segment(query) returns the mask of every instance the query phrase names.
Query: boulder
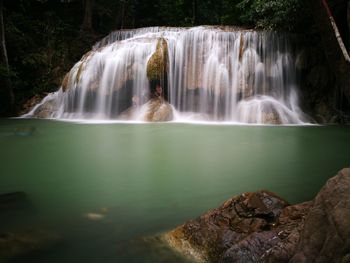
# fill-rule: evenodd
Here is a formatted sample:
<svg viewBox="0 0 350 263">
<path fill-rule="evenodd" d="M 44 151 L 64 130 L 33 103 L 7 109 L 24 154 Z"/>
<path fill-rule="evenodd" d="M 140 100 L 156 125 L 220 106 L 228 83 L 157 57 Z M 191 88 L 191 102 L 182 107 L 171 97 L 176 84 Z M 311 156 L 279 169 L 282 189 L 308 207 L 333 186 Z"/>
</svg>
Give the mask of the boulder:
<svg viewBox="0 0 350 263">
<path fill-rule="evenodd" d="M 153 98 L 145 105 L 146 107 L 146 113 L 143 117 L 144 122 L 145 121 L 152 122 L 165 122 L 173 120 L 174 115 L 172 106 L 162 98 Z"/>
<path fill-rule="evenodd" d="M 302 231 L 297 250 L 290 262 L 294 263 L 307 262 L 317 262 L 321 263 L 334 262 L 350 262 L 350 167 L 342 170 L 334 177 L 328 180 L 326 184 L 317 195 L 306 219 L 303 231 Z"/>
<path fill-rule="evenodd" d="M 186 255 L 198 262 L 311 262 L 350 262 L 350 169 L 343 169 L 338 175 L 330 179 L 314 200 L 294 205 L 290 205 L 280 197 L 268 191 L 260 191 L 253 193 L 247 193 L 231 198 L 218 208 L 210 211 L 196 219 L 190 221 L 165 234 L 162 239 L 171 247 L 182 254 Z"/>
<path fill-rule="evenodd" d="M 158 41 L 157 45 L 156 50 L 152 55 L 148 61 L 147 66 L 147 76 L 149 80 L 159 80 L 164 78 L 164 76 L 168 70 L 168 49 L 166 40 L 164 38 L 160 38 Z"/>
<path fill-rule="evenodd" d="M 282 122 L 279 115 L 276 111 L 272 110 L 268 111 L 263 111 L 262 114 L 262 123 L 267 124 L 273 124 L 275 125 L 282 124 Z"/>
</svg>

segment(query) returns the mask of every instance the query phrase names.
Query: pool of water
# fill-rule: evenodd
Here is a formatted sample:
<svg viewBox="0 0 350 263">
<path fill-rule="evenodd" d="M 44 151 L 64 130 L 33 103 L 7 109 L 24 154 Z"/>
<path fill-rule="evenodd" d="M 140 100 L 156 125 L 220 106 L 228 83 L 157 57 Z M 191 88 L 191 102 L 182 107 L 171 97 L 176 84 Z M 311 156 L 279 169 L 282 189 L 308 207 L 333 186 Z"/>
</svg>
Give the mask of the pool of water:
<svg viewBox="0 0 350 263">
<path fill-rule="evenodd" d="M 60 236 L 60 243 L 40 253 L 29 255 L 16 261 L 21 262 L 185 262 L 186 260 L 159 245 L 151 244 L 151 238 L 209 210 L 218 206 L 228 198 L 239 193 L 261 189 L 268 189 L 277 193 L 292 203 L 312 199 L 326 180 L 342 168 L 350 165 L 350 126 L 249 126 L 227 125 L 196 125 L 175 123 L 159 124 L 90 124 L 59 122 L 47 120 L 3 119 L 0 123 L 0 194 L 17 191 L 24 191 L 35 208 L 35 213 L 30 213 L 26 216 L 16 217 L 1 227 L 0 231 L 13 231 L 32 228 L 46 228 Z"/>
</svg>

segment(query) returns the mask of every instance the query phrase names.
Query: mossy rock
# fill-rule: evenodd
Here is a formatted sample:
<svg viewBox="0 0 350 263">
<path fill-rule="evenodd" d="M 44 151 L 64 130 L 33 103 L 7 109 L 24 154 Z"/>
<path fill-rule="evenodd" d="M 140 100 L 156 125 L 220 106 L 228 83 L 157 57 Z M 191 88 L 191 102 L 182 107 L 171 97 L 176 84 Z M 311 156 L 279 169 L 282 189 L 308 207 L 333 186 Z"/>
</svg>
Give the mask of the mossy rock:
<svg viewBox="0 0 350 263">
<path fill-rule="evenodd" d="M 147 76 L 149 80 L 159 80 L 163 78 L 166 73 L 168 69 L 168 48 L 166 40 L 164 38 L 160 38 L 158 41 L 157 45 L 156 50 L 152 55 L 148 61 L 147 66 Z"/>
</svg>

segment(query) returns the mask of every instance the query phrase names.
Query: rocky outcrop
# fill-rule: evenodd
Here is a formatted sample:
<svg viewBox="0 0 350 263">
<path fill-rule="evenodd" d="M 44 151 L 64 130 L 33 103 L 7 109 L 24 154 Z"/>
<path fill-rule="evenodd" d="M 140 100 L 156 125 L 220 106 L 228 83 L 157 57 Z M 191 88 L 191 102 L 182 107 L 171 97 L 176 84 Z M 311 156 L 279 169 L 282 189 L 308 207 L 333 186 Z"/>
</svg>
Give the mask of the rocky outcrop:
<svg viewBox="0 0 350 263">
<path fill-rule="evenodd" d="M 21 106 L 21 110 L 19 111 L 18 115 L 22 115 L 27 113 L 31 111 L 34 107 L 42 101 L 44 97 L 48 95 L 48 93 L 44 93 L 42 94 L 38 94 L 34 96 L 28 100 Z"/>
<path fill-rule="evenodd" d="M 168 69 L 168 48 L 167 43 L 165 39 L 161 38 L 160 40 L 159 38 L 157 45 L 156 50 L 152 55 L 149 60 L 147 64 L 147 76 L 149 80 L 158 80 L 163 79 Z"/>
<path fill-rule="evenodd" d="M 53 99 L 49 100 L 47 100 L 42 102 L 42 103 L 35 111 L 33 115 L 34 116 L 37 118 L 48 118 L 52 117 L 52 114 L 57 111 L 58 107 L 57 103 L 58 102 Z"/>
<path fill-rule="evenodd" d="M 297 250 L 290 262 L 296 263 L 305 262 L 350 262 L 350 167 L 339 172 L 337 176 L 331 178 L 321 190 L 314 200 L 313 206 L 310 209 L 303 228 Z"/>
<path fill-rule="evenodd" d="M 311 262 L 350 262 L 350 227 L 349 223 L 350 213 L 350 169 L 343 169 L 338 175 L 328 181 L 313 201 L 294 205 L 290 205 L 283 199 L 268 191 L 260 191 L 253 193 L 247 193 L 234 197 L 227 201 L 220 207 L 210 211 L 196 219 L 192 220 L 164 235 L 164 240 L 173 248 L 183 254 L 187 255 L 198 262 Z"/>
</svg>

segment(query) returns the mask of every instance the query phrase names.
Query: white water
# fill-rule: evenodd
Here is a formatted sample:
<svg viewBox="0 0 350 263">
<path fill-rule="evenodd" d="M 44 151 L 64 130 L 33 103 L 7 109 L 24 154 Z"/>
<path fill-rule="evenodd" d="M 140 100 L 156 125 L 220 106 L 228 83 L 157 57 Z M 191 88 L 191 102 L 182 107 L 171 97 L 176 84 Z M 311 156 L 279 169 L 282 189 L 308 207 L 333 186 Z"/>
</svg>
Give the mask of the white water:
<svg viewBox="0 0 350 263">
<path fill-rule="evenodd" d="M 34 116 L 48 100 L 54 105 L 49 117 L 71 119 L 119 119 L 132 104 L 137 110 L 128 117 L 133 120 L 140 120 L 136 113 L 142 111 L 142 107 L 150 97 L 150 85 L 146 75 L 147 62 L 155 50 L 159 39 L 164 38 L 168 43 L 169 65 L 166 88 L 168 101 L 177 111 L 175 115 L 177 119 L 252 123 L 266 123 L 299 124 L 304 122 L 304 115 L 298 105 L 296 59 L 288 37 L 280 33 L 245 31 L 230 28 L 206 27 L 184 28 L 170 28 L 154 27 L 114 32 L 96 44 L 90 54 L 82 58 L 70 71 L 67 92 L 59 91 L 50 95 L 24 117 Z"/>
</svg>

